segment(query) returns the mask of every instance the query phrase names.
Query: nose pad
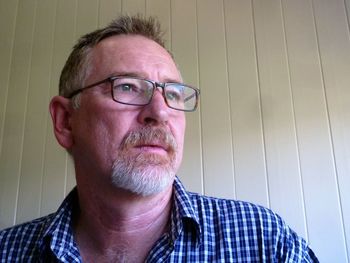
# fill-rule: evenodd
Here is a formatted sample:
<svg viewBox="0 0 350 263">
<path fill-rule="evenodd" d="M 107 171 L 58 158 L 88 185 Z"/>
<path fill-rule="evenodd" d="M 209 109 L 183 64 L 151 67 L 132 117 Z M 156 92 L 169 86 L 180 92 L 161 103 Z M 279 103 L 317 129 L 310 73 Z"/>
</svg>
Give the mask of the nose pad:
<svg viewBox="0 0 350 263">
<path fill-rule="evenodd" d="M 164 98 L 165 94 L 163 86 L 162 86 L 157 83 L 155 90 L 156 91 L 154 92 L 159 91 L 162 95 Z"/>
</svg>

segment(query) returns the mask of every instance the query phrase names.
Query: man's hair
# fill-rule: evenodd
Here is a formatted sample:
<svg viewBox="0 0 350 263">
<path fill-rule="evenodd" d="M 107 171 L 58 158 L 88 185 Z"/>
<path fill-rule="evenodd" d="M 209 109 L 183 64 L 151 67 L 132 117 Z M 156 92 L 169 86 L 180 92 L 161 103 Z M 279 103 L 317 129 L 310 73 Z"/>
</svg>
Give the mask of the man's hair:
<svg viewBox="0 0 350 263">
<path fill-rule="evenodd" d="M 153 17 L 146 18 L 139 15 L 133 16 L 123 15 L 112 21 L 109 25 L 104 28 L 96 30 L 81 37 L 75 45 L 62 70 L 59 83 L 59 95 L 67 97 L 74 91 L 80 88 L 84 87 L 86 78 L 88 74 L 90 66 L 90 61 L 92 48 L 104 39 L 112 36 L 121 35 L 140 35 L 154 41 L 165 48 L 163 37 L 163 33 L 161 30 L 160 23 Z M 77 106 L 79 102 L 72 102 Z"/>
</svg>

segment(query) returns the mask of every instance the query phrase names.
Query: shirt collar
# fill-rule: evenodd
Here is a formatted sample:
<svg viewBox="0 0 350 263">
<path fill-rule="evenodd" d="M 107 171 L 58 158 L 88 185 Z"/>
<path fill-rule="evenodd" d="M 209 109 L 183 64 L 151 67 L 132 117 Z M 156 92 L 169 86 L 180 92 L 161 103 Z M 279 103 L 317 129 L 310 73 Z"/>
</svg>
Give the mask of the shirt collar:
<svg viewBox="0 0 350 263">
<path fill-rule="evenodd" d="M 176 176 L 174 183 L 174 188 L 173 198 L 174 198 L 172 214 L 171 219 L 171 237 L 173 244 L 184 229 L 188 231 L 192 231 L 195 237 L 196 237 L 196 241 L 200 244 L 202 237 L 202 232 L 201 227 L 199 222 L 198 211 L 194 205 L 191 199 L 191 194 L 186 191 L 180 180 Z"/>
<path fill-rule="evenodd" d="M 68 254 L 72 254 L 79 255 L 79 252 L 75 243 L 73 235 L 73 212 L 75 209 L 79 209 L 78 200 L 78 196 L 76 186 L 64 200 L 61 205 L 48 222 L 44 233 L 42 242 L 40 246 L 41 249 L 41 253 L 46 253 L 50 249 L 54 253 L 57 258 L 62 259 Z"/>
<path fill-rule="evenodd" d="M 73 211 L 79 209 L 77 188 L 75 187 L 69 194 L 55 213 L 51 215 L 51 217 L 47 224 L 43 237 L 44 237 L 40 246 L 42 254 L 50 248 L 53 253 L 60 259 L 64 258 L 68 253 L 71 254 L 79 255 L 79 252 L 73 236 Z M 176 176 L 173 186 L 173 208 L 171 216 L 171 234 L 170 232 L 171 242 L 174 244 L 176 240 L 183 231 L 192 231 L 199 245 L 202 239 L 201 235 L 202 231 L 200 226 L 197 209 L 192 203 L 190 194 L 185 189 L 180 180 Z"/>
</svg>

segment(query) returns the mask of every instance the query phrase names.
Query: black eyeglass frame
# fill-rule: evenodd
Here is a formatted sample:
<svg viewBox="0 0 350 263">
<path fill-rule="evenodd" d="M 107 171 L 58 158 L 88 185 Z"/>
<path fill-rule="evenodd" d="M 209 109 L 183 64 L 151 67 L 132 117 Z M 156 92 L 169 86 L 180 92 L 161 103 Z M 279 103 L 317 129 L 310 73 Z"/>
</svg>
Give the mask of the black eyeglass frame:
<svg viewBox="0 0 350 263">
<path fill-rule="evenodd" d="M 169 108 L 176 110 L 187 112 L 191 112 L 195 111 L 198 105 L 200 90 L 196 88 L 182 83 L 170 82 L 165 82 L 163 83 L 141 78 L 126 76 L 112 76 L 97 82 L 76 90 L 71 93 L 71 94 L 66 97 L 70 99 L 84 90 L 92 88 L 104 83 L 109 82 L 110 84 L 111 94 L 113 101 L 123 104 L 127 105 L 138 106 L 145 106 L 151 103 L 154 93 L 155 89 L 158 87 L 162 88 L 162 94 L 166 103 Z M 127 103 L 119 101 L 114 97 L 113 84 L 115 80 L 120 79 L 122 79 L 125 78 L 145 81 L 151 83 L 153 86 L 152 93 L 148 102 L 144 104 Z M 185 99 L 185 101 L 189 100 L 190 99 L 194 96 L 196 97 L 196 102 L 193 108 L 193 109 L 190 110 L 174 108 L 175 107 L 170 106 L 165 95 L 165 89 L 167 85 L 180 85 L 191 89 L 195 91 L 194 94 Z"/>
</svg>

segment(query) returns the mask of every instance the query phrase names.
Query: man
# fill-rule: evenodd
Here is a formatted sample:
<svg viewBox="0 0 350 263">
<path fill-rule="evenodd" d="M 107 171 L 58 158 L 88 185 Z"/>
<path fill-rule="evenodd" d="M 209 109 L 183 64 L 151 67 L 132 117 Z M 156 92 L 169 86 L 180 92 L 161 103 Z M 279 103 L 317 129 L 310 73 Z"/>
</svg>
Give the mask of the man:
<svg viewBox="0 0 350 263">
<path fill-rule="evenodd" d="M 181 163 L 185 126 L 185 111 L 193 111 L 197 106 L 199 91 L 182 83 L 181 76 L 169 52 L 164 48 L 158 24 L 152 19 L 122 16 L 107 27 L 83 36 L 75 46 L 62 71 L 58 96 L 51 99 L 50 108 L 56 138 L 60 145 L 67 149 L 74 159 L 77 187 L 69 194 L 56 213 L 0 232 L 0 256 L 2 262 L 190 262 L 317 262 L 315 255 L 303 240 L 285 224 L 281 218 L 269 210 L 249 203 L 210 198 L 186 192 L 179 180 L 175 175 Z"/>
</svg>

